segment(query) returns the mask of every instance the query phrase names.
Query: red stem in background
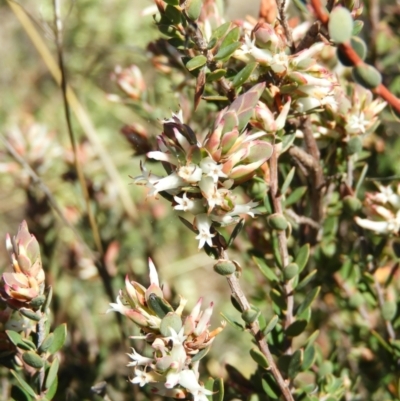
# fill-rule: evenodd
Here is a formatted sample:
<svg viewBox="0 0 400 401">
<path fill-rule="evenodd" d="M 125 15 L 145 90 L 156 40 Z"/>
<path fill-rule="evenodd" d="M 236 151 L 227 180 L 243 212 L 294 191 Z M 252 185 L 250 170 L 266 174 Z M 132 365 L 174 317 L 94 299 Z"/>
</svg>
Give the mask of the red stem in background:
<svg viewBox="0 0 400 401">
<path fill-rule="evenodd" d="M 382 84 L 381 84 L 372 90 L 372 92 L 384 99 L 387 103 L 391 105 L 394 110 L 400 115 L 400 99 L 391 93 L 389 89 Z M 349 43 L 344 43 L 339 45 L 340 49 L 346 54 L 347 58 L 351 60 L 354 66 L 358 66 L 366 64 L 363 61 L 353 49 Z M 329 16 L 326 12 L 321 3 L 320 0 L 311 0 L 311 4 L 318 19 L 325 25 L 327 25 L 329 21 Z"/>
</svg>

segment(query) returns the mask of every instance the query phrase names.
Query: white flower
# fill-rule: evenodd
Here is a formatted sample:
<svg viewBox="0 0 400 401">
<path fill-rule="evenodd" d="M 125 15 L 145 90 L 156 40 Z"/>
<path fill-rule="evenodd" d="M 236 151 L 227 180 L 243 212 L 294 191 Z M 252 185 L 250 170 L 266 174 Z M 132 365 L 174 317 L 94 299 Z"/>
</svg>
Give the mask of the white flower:
<svg viewBox="0 0 400 401">
<path fill-rule="evenodd" d="M 177 204 L 174 208 L 176 210 L 181 210 L 185 212 L 189 212 L 195 215 L 200 213 L 204 213 L 204 209 L 203 200 L 201 199 L 190 199 L 187 197 L 187 193 L 184 193 L 182 198 L 177 197 L 179 196 L 174 196 L 174 200 L 178 203 Z"/>
<path fill-rule="evenodd" d="M 219 177 L 227 177 L 227 175 L 222 171 L 223 165 L 221 164 L 216 163 L 211 157 L 207 157 L 203 159 L 202 159 L 200 163 L 200 167 L 205 175 L 213 178 L 213 180 L 216 184 L 218 181 Z"/>
<path fill-rule="evenodd" d="M 370 122 L 366 120 L 363 112 L 362 112 L 358 114 L 354 114 L 350 116 L 346 125 L 346 131 L 351 134 L 365 133 L 367 128 Z"/>
<path fill-rule="evenodd" d="M 130 379 L 131 383 L 135 384 L 139 384 L 141 388 L 142 387 L 146 384 L 150 382 L 151 378 L 148 373 L 147 373 L 143 370 L 137 369 L 136 367 L 135 372 L 136 377 L 135 377 L 132 379 Z"/>
<path fill-rule="evenodd" d="M 202 171 L 200 167 L 194 164 L 188 164 L 190 165 L 180 167 L 178 171 L 178 175 L 186 182 L 193 184 L 199 182 L 201 179 L 202 175 Z"/>
<path fill-rule="evenodd" d="M 254 218 L 255 213 L 256 214 L 260 214 L 261 212 L 252 208 L 256 207 L 260 204 L 257 202 L 251 201 L 246 204 L 240 205 L 235 205 L 233 210 L 229 213 L 229 215 L 234 216 L 234 215 L 247 214 Z"/>
<path fill-rule="evenodd" d="M 400 211 L 398 211 L 395 217 L 388 221 L 376 221 L 355 217 L 355 220 L 358 225 L 369 230 L 373 231 L 378 234 L 395 234 L 399 233 L 400 229 Z"/>
<path fill-rule="evenodd" d="M 131 348 L 133 352 L 132 354 L 126 354 L 134 361 L 130 362 L 127 366 L 129 367 L 134 366 L 144 366 L 149 365 L 153 363 L 153 359 L 145 357 L 137 353 L 135 349 L 133 348 Z"/>
<path fill-rule="evenodd" d="M 111 308 L 109 308 L 106 312 L 106 313 L 113 312 L 118 312 L 124 315 L 126 315 L 126 312 L 130 310 L 127 306 L 122 303 L 122 300 L 121 295 L 118 295 L 116 301 L 116 303 L 110 303 Z"/>
<path fill-rule="evenodd" d="M 169 327 L 171 334 L 171 335 L 172 336 L 164 338 L 167 340 L 171 340 L 175 346 L 176 343 L 182 345 L 186 339 L 188 337 L 184 335 L 184 328 L 182 327 L 178 334 L 173 328 Z"/>
<path fill-rule="evenodd" d="M 180 377 L 179 384 L 183 387 L 187 389 L 193 396 L 193 401 L 208 401 L 207 396 L 213 394 L 213 392 L 204 388 L 204 387 L 199 384 L 195 374 L 192 370 L 185 370 L 180 373 Z"/>
<path fill-rule="evenodd" d="M 206 215 L 208 214 L 200 214 L 196 216 L 196 225 L 199 232 L 199 233 L 196 237 L 199 241 L 199 249 L 203 248 L 204 244 L 206 243 L 210 246 L 212 246 L 212 238 L 216 235 L 210 233 L 211 223 L 212 225 L 211 219 Z"/>
<path fill-rule="evenodd" d="M 159 180 L 154 184 L 152 186 L 152 191 L 148 194 L 150 195 L 154 195 L 158 193 L 158 192 L 171 190 L 176 189 L 178 189 L 186 184 L 186 182 L 180 177 L 175 173 L 170 174 L 170 175 Z"/>
</svg>

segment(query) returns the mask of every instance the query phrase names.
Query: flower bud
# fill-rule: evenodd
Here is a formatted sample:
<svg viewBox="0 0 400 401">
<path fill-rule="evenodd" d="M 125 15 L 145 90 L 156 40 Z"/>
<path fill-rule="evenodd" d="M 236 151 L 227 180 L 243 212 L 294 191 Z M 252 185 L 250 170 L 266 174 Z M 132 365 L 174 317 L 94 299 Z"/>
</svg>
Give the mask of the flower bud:
<svg viewBox="0 0 400 401">
<path fill-rule="evenodd" d="M 233 274 L 236 270 L 236 266 L 232 261 L 220 259 L 213 267 L 215 272 L 223 276 L 227 276 Z"/>
<path fill-rule="evenodd" d="M 290 280 L 296 276 L 298 274 L 299 270 L 299 266 L 295 263 L 289 263 L 288 265 L 284 267 L 283 272 L 283 274 L 286 280 Z"/>
<path fill-rule="evenodd" d="M 361 209 L 362 205 L 361 201 L 357 198 L 353 196 L 349 195 L 344 197 L 343 202 L 344 209 L 349 215 L 353 215 L 356 213 Z"/>
<path fill-rule="evenodd" d="M 247 309 L 249 310 L 244 311 L 241 316 L 244 321 L 249 324 L 253 323 L 258 317 L 260 313 L 261 312 L 251 309 Z"/>
<path fill-rule="evenodd" d="M 283 231 L 287 229 L 288 225 L 288 223 L 286 219 L 282 214 L 278 213 L 275 213 L 268 216 L 267 221 L 269 226 L 273 229 L 279 231 Z"/>
</svg>

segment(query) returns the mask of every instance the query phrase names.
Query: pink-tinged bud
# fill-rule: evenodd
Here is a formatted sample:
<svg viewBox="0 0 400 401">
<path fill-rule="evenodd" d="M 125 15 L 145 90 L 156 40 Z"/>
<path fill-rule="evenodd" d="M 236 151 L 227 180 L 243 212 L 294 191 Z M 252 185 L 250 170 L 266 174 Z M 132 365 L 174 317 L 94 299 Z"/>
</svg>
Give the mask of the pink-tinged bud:
<svg viewBox="0 0 400 401">
<path fill-rule="evenodd" d="M 148 319 L 138 310 L 130 309 L 126 308 L 123 313 L 124 315 L 138 325 L 143 328 L 148 326 Z"/>
<path fill-rule="evenodd" d="M 134 287 L 131 283 L 129 279 L 128 275 L 126 275 L 125 280 L 125 286 L 126 292 L 129 298 L 132 302 L 134 307 L 138 306 L 139 302 L 138 298 L 137 293 Z"/>
<path fill-rule="evenodd" d="M 234 167 L 229 175 L 230 178 L 234 179 L 236 184 L 245 182 L 253 177 L 256 171 L 267 159 L 256 162 L 245 165 L 240 165 L 236 167 Z"/>
<path fill-rule="evenodd" d="M 253 32 L 255 39 L 256 45 L 261 48 L 275 49 L 279 46 L 281 41 L 270 24 L 263 22 L 265 23 L 259 23 L 254 27 Z"/>
</svg>

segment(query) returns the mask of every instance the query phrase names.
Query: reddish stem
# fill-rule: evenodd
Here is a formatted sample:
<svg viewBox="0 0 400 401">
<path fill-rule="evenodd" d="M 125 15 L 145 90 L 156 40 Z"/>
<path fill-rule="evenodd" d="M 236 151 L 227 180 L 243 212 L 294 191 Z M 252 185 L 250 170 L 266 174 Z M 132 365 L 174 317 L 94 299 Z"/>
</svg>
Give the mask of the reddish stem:
<svg viewBox="0 0 400 401">
<path fill-rule="evenodd" d="M 400 114 L 400 99 L 393 95 L 382 83 L 380 85 L 372 90 L 374 93 L 382 98 L 389 104 L 390 104 L 395 111 Z M 354 50 L 349 43 L 344 43 L 339 45 L 339 46 L 342 51 L 347 57 L 352 62 L 353 66 L 357 66 L 366 65 L 363 61 Z M 329 16 L 326 12 L 322 5 L 320 0 L 311 0 L 311 4 L 318 19 L 325 25 L 327 25 L 329 21 Z"/>
</svg>

